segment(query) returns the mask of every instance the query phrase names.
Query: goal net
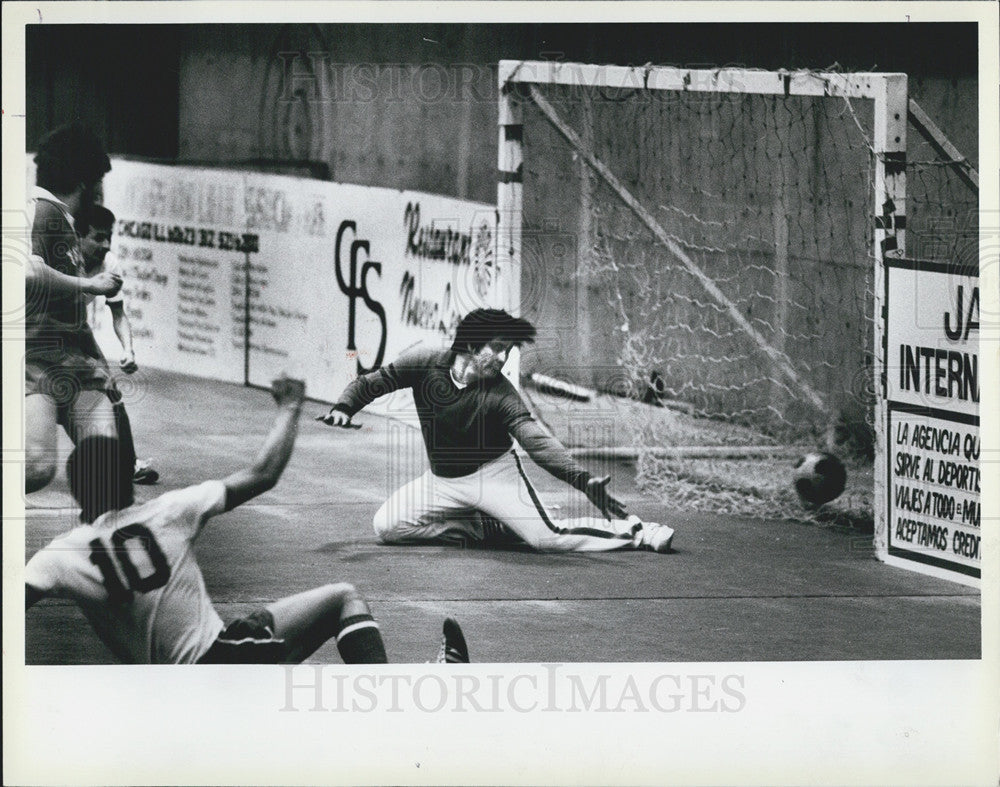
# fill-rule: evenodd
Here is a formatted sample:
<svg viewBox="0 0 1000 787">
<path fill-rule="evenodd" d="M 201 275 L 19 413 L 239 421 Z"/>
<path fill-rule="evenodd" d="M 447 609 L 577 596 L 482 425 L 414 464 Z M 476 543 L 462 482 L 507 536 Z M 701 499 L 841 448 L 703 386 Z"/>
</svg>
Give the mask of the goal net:
<svg viewBox="0 0 1000 787">
<path fill-rule="evenodd" d="M 971 271 L 978 269 L 979 249 L 979 193 L 978 174 L 972 163 L 950 141 L 915 101 L 908 102 L 909 129 L 907 152 L 907 251 L 913 257 L 924 260 L 946 262 Z"/>
<path fill-rule="evenodd" d="M 500 64 L 501 105 L 499 206 L 501 257 L 520 273 L 522 312 L 541 326 L 562 325 L 568 329 L 540 344 L 535 360 L 575 382 L 646 404 L 630 407 L 612 439 L 635 450 L 640 480 L 648 486 L 699 481 L 697 469 L 684 465 L 684 446 L 729 448 L 732 456 L 760 454 L 765 447 L 840 446 L 867 461 L 869 501 L 875 394 L 875 324 L 881 255 L 903 244 L 905 211 L 906 81 L 905 75 L 641 68 L 505 61 Z M 779 484 L 778 497 L 788 494 L 787 472 L 775 472 L 762 485 Z M 775 502 L 752 488 L 742 496 L 771 507 Z M 704 479 L 724 470 L 727 454 L 723 449 Z"/>
</svg>

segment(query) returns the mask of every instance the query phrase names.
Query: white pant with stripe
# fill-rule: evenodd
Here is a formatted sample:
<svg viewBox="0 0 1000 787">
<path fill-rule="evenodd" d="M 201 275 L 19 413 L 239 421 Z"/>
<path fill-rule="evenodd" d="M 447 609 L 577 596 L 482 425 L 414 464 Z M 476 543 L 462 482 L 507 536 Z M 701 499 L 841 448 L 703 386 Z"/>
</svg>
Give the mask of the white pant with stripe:
<svg viewBox="0 0 1000 787">
<path fill-rule="evenodd" d="M 522 461 L 512 450 L 470 474 L 457 478 L 445 478 L 435 475 L 429 470 L 392 494 L 375 515 L 373 524 L 377 535 L 384 543 L 416 543 L 424 541 L 485 541 L 491 536 L 489 518 L 497 520 L 535 549 L 541 551 L 604 551 L 634 547 L 636 524 L 622 520 L 607 520 L 600 517 L 586 517 L 564 520 L 552 520 L 524 472 Z"/>
</svg>

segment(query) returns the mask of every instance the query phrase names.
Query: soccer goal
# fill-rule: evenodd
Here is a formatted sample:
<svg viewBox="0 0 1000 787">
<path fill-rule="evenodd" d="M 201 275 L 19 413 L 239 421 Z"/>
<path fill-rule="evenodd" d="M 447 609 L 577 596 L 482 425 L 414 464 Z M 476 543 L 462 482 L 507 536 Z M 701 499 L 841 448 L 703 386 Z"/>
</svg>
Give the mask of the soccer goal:
<svg viewBox="0 0 1000 787">
<path fill-rule="evenodd" d="M 735 69 L 705 70 L 503 61 L 500 65 L 500 172 L 501 251 L 534 289 L 546 262 L 546 234 L 575 236 L 577 259 L 573 274 L 595 280 L 608 296 L 605 309 L 579 330 L 592 333 L 609 325 L 619 328 L 594 355 L 595 367 L 619 366 L 626 381 L 639 390 L 657 372 L 661 396 L 689 404 L 701 416 L 745 424 L 789 442 L 806 440 L 827 429 L 831 414 L 861 415 L 869 388 L 878 263 L 886 250 L 902 248 L 904 229 L 894 217 L 905 215 L 906 75 L 900 74 L 785 73 Z M 528 292 L 525 310 L 546 308 Z"/>
<path fill-rule="evenodd" d="M 885 259 L 906 252 L 908 171 L 919 185 L 916 206 L 928 226 L 941 217 L 976 214 L 977 199 L 964 188 L 970 169 L 908 98 L 905 73 L 838 73 L 606 66 L 555 62 L 501 61 L 499 65 L 498 262 L 512 271 L 510 300 L 542 326 L 562 326 L 562 335 L 535 350 L 572 381 L 665 407 L 633 408 L 623 422 L 644 483 L 679 480 L 674 451 L 692 443 L 749 455 L 765 446 L 814 447 L 836 443 L 868 460 L 862 487 L 870 517 L 875 477 L 884 478 L 884 380 Z M 911 122 L 931 144 L 927 161 L 907 161 L 907 130 Z M 770 467 L 770 483 L 790 506 L 798 505 L 780 468 Z M 783 513 L 765 493 L 760 512 Z M 936 253 L 953 259 L 956 248 L 943 244 Z"/>
</svg>

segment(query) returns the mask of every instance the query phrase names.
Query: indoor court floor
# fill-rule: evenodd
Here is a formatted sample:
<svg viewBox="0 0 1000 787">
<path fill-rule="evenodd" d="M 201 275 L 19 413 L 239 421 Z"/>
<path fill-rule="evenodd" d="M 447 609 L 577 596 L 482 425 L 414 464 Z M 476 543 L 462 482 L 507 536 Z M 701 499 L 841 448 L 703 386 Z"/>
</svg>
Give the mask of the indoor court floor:
<svg viewBox="0 0 1000 787">
<path fill-rule="evenodd" d="M 637 491 L 629 464 L 614 465 L 611 489 L 639 516 L 676 527 L 673 553 L 540 554 L 516 549 L 466 549 L 448 546 L 385 546 L 377 542 L 370 521 L 387 494 L 426 467 L 418 433 L 400 423 L 366 411 L 355 417 L 361 430 L 335 430 L 313 420 L 327 405 L 306 402 L 294 455 L 277 487 L 241 508 L 210 520 L 195 548 L 209 591 L 225 621 L 279 598 L 329 582 L 350 581 L 368 598 L 382 629 L 390 661 L 420 663 L 434 658 L 443 616 L 456 615 L 465 629 L 474 662 L 676 662 L 925 659 L 980 659 L 980 591 L 885 565 L 876 560 L 870 537 L 815 525 L 673 510 L 670 500 L 650 499 Z M 140 458 L 150 457 L 161 476 L 159 485 L 136 487 L 138 500 L 229 473 L 252 462 L 272 421 L 275 409 L 267 391 L 143 368 L 126 399 Z M 72 603 L 47 599 L 28 612 L 25 632 L 26 664 L 111 664 L 112 658 Z M 62 471 L 53 483 L 27 500 L 26 558 L 75 520 Z M 529 470 L 545 501 L 564 515 L 586 509 L 586 500 L 533 465 Z M 335 645 L 328 643 L 310 659 L 316 663 L 340 663 Z"/>
</svg>

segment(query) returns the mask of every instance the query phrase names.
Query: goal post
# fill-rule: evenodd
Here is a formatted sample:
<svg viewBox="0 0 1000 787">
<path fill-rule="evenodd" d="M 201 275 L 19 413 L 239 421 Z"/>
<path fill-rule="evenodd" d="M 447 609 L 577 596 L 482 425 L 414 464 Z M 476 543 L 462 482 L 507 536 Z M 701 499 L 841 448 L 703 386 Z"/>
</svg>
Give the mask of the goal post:
<svg viewBox="0 0 1000 787">
<path fill-rule="evenodd" d="M 499 62 L 498 261 L 511 272 L 509 299 L 546 327 L 552 318 L 565 329 L 550 354 L 574 381 L 638 396 L 651 373 L 666 381 L 664 397 L 690 405 L 698 416 L 731 425 L 736 442 L 817 445 L 847 410 L 877 433 L 883 428 L 873 398 L 883 391 L 883 337 L 879 319 L 884 289 L 883 255 L 905 250 L 906 203 L 907 76 L 899 73 L 841 73 L 611 66 L 541 61 Z M 551 235 L 567 236 L 575 251 L 569 275 L 595 281 L 602 294 L 564 309 L 557 304 L 561 285 L 546 269 L 552 262 Z M 657 474 L 654 448 L 672 439 L 644 422 L 635 425 L 629 438 L 639 452 L 640 476 Z M 572 345 L 596 347 L 592 365 L 613 371 L 595 380 Z M 876 447 L 875 474 L 884 471 L 884 455 Z M 574 325 L 574 310 L 587 312 L 586 325 Z"/>
</svg>

